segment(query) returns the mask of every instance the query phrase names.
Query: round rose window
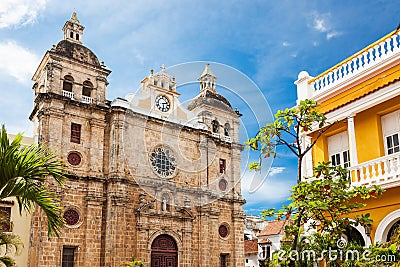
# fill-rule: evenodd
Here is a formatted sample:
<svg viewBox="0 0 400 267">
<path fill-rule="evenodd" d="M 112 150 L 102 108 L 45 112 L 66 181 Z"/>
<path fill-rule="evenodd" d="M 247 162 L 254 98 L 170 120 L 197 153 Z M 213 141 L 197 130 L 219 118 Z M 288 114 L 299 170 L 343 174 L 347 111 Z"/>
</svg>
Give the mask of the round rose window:
<svg viewBox="0 0 400 267">
<path fill-rule="evenodd" d="M 172 151 L 165 147 L 161 146 L 160 147 L 156 147 L 150 155 L 151 166 L 154 172 L 158 175 L 162 177 L 170 177 L 174 175 L 176 171 L 176 165 L 177 165 L 175 156 L 173 155 Z"/>
<path fill-rule="evenodd" d="M 63 217 L 65 220 L 67 225 L 71 226 L 76 225 L 79 221 L 79 214 L 76 210 L 70 209 L 69 209 L 65 211 Z"/>
<path fill-rule="evenodd" d="M 220 225 L 219 230 L 219 235 L 224 238 L 228 236 L 228 229 L 226 225 Z"/>
<path fill-rule="evenodd" d="M 71 152 L 70 154 L 69 152 L 67 159 L 69 164 L 74 165 L 72 166 L 76 166 L 80 164 L 81 162 L 81 156 L 76 152 Z"/>
<path fill-rule="evenodd" d="M 225 179 L 221 179 L 219 182 L 219 189 L 222 191 L 226 191 L 227 187 L 227 181 Z"/>
</svg>

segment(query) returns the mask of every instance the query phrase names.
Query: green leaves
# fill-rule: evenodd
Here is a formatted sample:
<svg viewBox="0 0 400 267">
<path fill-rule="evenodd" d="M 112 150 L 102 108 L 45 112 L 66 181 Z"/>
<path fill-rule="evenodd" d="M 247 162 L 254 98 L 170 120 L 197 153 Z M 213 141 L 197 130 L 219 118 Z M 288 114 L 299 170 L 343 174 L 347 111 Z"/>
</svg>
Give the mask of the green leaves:
<svg viewBox="0 0 400 267">
<path fill-rule="evenodd" d="M 299 105 L 293 108 L 287 108 L 283 110 L 278 110 L 275 115 L 275 121 L 266 125 L 260 129 L 256 136 L 245 142 L 249 149 L 259 151 L 264 158 L 269 157 L 276 157 L 275 150 L 277 146 L 285 146 L 295 155 L 301 159 L 312 146 L 312 144 L 302 148 L 301 133 L 313 130 L 315 126 L 321 128 L 326 125 L 326 117 L 317 110 L 318 106 L 317 102 L 313 100 L 302 100 Z M 254 165 L 250 165 L 250 170 L 255 170 Z M 260 158 L 259 166 L 261 163 L 262 156 Z"/>
<path fill-rule="evenodd" d="M 370 226 L 372 222 L 370 214 L 360 214 L 353 216 L 355 210 L 365 206 L 365 204 L 356 201 L 358 199 L 366 196 L 377 197 L 382 194 L 383 190 L 377 186 L 369 187 L 352 187 L 349 179 L 347 170 L 339 166 L 331 166 L 329 162 L 321 162 L 314 170 L 316 175 L 320 178 L 308 181 L 302 181 L 292 187 L 290 200 L 290 204 L 277 211 L 272 209 L 262 212 L 263 218 L 275 215 L 276 219 L 283 219 L 291 221 L 285 228 L 285 235 L 288 240 L 296 243 L 296 250 L 300 252 L 312 248 L 317 251 L 334 247 L 336 243 L 349 228 L 353 225 L 359 224 L 365 226 Z M 318 226 L 309 233 L 304 235 L 304 231 L 309 229 L 303 229 L 303 224 L 313 222 Z M 313 266 L 305 262 L 300 261 L 296 262 L 299 266 Z M 331 261 L 327 266 L 339 266 L 337 261 Z M 289 249 L 293 250 L 293 246 Z"/>
<path fill-rule="evenodd" d="M 19 207 L 20 214 L 24 210 L 27 212 L 32 212 L 34 208 L 35 203 L 43 210 L 47 217 L 48 221 L 48 230 L 49 236 L 55 235 L 57 236 L 64 223 L 62 216 L 62 209 L 59 201 L 55 193 L 50 190 L 47 183 L 48 178 L 52 178 L 58 186 L 63 186 L 65 179 L 63 171 L 63 164 L 50 150 L 40 145 L 32 145 L 26 146 L 22 145 L 22 135 L 18 134 L 10 144 L 6 130 L 3 124 L 0 135 L 0 199 L 11 197 L 16 197 Z"/>
<path fill-rule="evenodd" d="M 23 244 L 19 236 L 9 232 L 0 232 L 0 247 L 2 247 L 1 253 L 2 252 L 3 253 L 0 257 L 0 263 L 4 264 L 5 266 L 10 267 L 15 266 L 15 261 L 10 257 L 5 255 L 14 253 L 14 255 L 19 255 L 23 246 Z"/>
<path fill-rule="evenodd" d="M 135 258 L 133 254 L 132 256 L 132 261 L 130 262 L 123 262 L 124 265 L 130 267 L 138 266 L 142 266 L 143 265 L 142 261 L 138 260 L 135 260 Z"/>
</svg>

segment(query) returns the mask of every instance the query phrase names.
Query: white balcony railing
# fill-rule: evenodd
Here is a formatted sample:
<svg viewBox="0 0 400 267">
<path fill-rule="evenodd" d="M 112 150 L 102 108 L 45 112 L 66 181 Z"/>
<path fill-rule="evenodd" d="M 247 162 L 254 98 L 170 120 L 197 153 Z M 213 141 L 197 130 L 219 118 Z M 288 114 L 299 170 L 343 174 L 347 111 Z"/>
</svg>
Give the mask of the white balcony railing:
<svg viewBox="0 0 400 267">
<path fill-rule="evenodd" d="M 317 95 L 347 80 L 349 80 L 363 71 L 377 66 L 389 58 L 399 54 L 400 52 L 400 31 L 397 30 L 365 48 L 344 61 L 308 81 L 309 85 L 313 88 L 313 96 Z"/>
<path fill-rule="evenodd" d="M 232 138 L 229 136 L 224 136 L 224 141 L 228 143 L 232 143 Z"/>
<path fill-rule="evenodd" d="M 90 104 L 93 103 L 93 98 L 86 96 L 82 95 L 82 103 Z"/>
<path fill-rule="evenodd" d="M 62 92 L 63 96 L 67 97 L 71 99 L 74 99 L 74 93 L 72 92 L 63 90 Z"/>
<path fill-rule="evenodd" d="M 216 138 L 220 138 L 220 134 L 218 133 L 212 133 L 212 137 Z"/>
<path fill-rule="evenodd" d="M 366 162 L 357 165 L 349 168 L 350 174 L 351 172 L 352 185 L 357 186 L 366 185 L 364 186 L 378 185 L 384 188 L 387 188 L 396 186 L 400 186 L 400 152 L 393 154 L 389 155 Z"/>
</svg>

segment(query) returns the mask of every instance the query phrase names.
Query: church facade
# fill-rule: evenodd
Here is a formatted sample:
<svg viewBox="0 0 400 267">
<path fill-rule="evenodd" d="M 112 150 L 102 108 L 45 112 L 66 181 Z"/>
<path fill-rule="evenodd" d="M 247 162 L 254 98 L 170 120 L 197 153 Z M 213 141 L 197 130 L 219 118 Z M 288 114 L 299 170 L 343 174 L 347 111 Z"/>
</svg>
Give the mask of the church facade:
<svg viewBox="0 0 400 267">
<path fill-rule="evenodd" d="M 38 142 L 51 147 L 66 162 L 68 179 L 64 188 L 53 187 L 62 200 L 66 224 L 58 238 L 48 239 L 45 215 L 39 209 L 33 213 L 28 266 L 120 266 L 133 255 L 143 261 L 145 266 L 233 266 L 241 266 L 244 261 L 244 217 L 240 181 L 240 153 L 243 147 L 239 142 L 239 112 L 233 110 L 228 100 L 216 92 L 216 78 L 209 65 L 205 66 L 203 73 L 199 73 L 199 93 L 186 108 L 181 105 L 175 79 L 163 69 L 156 73 L 152 71 L 143 79 L 140 91 L 112 101 L 106 100 L 107 78 L 111 72 L 100 62 L 94 53 L 82 44 L 83 27 L 74 13 L 63 27 L 64 39 L 45 54 L 33 77 L 35 94 L 34 105 L 30 118 L 34 123 Z"/>
</svg>

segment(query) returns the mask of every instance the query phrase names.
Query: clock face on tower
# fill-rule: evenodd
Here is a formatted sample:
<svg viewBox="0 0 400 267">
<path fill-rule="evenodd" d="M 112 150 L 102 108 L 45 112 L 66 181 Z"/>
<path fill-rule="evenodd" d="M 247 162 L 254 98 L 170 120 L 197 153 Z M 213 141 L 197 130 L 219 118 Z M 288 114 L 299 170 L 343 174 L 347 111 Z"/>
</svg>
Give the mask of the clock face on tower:
<svg viewBox="0 0 400 267">
<path fill-rule="evenodd" d="M 170 103 L 167 97 L 163 95 L 159 95 L 158 97 L 157 95 L 155 102 L 156 102 L 156 106 L 159 110 L 163 112 L 167 112 L 170 108 Z"/>
</svg>

